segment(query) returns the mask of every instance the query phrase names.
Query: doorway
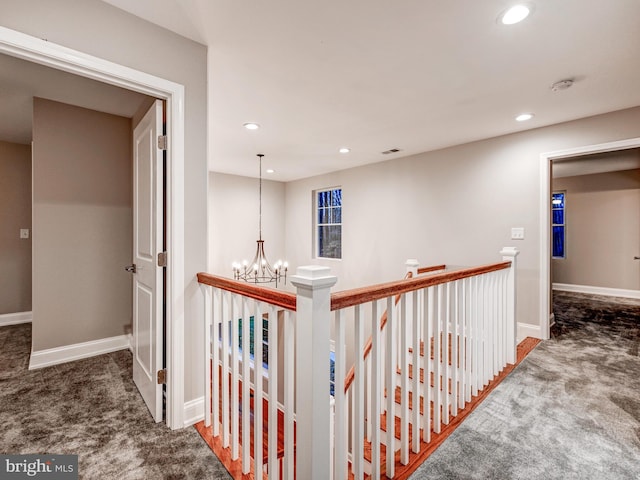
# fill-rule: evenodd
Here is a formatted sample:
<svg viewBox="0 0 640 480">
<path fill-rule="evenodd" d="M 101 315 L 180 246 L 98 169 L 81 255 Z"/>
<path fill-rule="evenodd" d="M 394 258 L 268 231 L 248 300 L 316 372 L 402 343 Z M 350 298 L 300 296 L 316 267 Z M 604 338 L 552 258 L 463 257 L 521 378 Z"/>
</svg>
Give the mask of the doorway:
<svg viewBox="0 0 640 480">
<path fill-rule="evenodd" d="M 61 46 L 6 28 L 0 28 L 0 52 L 74 74 L 165 100 L 167 129 L 169 139 L 167 151 L 167 220 L 166 224 L 167 238 L 166 341 L 167 374 L 168 378 L 166 401 L 167 410 L 166 423 L 172 429 L 184 427 L 184 299 L 184 218 L 183 214 L 184 196 L 184 87 L 176 83 Z"/>
<path fill-rule="evenodd" d="M 542 337 L 546 339 L 550 338 L 550 328 L 553 317 L 551 302 L 552 295 L 551 266 L 552 250 L 551 246 L 552 238 L 552 230 L 551 226 L 552 216 L 552 162 L 569 161 L 587 155 L 595 155 L 610 152 L 623 151 L 640 147 L 640 137 L 631 139 L 586 146 L 541 154 L 540 159 L 540 260 L 540 321 Z"/>
</svg>

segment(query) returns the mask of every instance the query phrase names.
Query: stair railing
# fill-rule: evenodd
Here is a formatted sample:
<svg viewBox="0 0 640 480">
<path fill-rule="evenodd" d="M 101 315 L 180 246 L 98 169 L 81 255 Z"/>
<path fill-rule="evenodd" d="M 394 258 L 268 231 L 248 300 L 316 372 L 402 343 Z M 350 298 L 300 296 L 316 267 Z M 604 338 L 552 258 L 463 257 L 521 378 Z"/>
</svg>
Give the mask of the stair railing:
<svg viewBox="0 0 640 480">
<path fill-rule="evenodd" d="M 373 478 L 394 477 L 398 450 L 401 464 L 406 465 L 412 453 L 417 455 L 431 440 L 431 431 L 438 433 L 506 364 L 515 362 L 515 259 L 518 250 L 503 249 L 503 262 L 425 276 L 413 275 L 427 270 L 411 266 L 405 280 L 332 294 L 332 307 L 335 323 L 335 379 L 342 378 L 346 363 L 348 328 L 353 325 L 354 364 L 353 372 L 345 373 L 345 390 L 336 389 L 335 401 L 334 450 L 334 478 L 364 478 L 365 473 Z M 371 333 L 370 341 L 365 341 L 365 326 Z M 383 444 L 386 452 L 384 463 L 381 457 Z"/>
<path fill-rule="evenodd" d="M 207 356 L 205 367 L 205 424 L 243 473 L 259 477 L 318 480 L 356 478 L 394 476 L 396 451 L 403 464 L 437 432 L 507 363 L 515 363 L 515 249 L 504 249 L 502 263 L 427 275 L 413 264 L 409 279 L 331 294 L 330 290 L 337 280 L 326 267 L 300 267 L 290 281 L 297 289 L 296 295 L 202 273 L 197 275 L 205 296 L 205 341 Z M 329 396 L 330 328 L 332 314 L 335 324 L 335 399 Z M 354 363 L 352 379 L 340 388 L 347 379 L 346 367 Z M 386 463 L 381 464 L 381 445 L 386 445 Z M 386 327 L 382 329 L 382 314 L 386 308 Z M 371 335 L 370 348 L 365 333 L 366 326 Z M 347 343 L 349 328 L 353 330 L 353 340 Z M 263 321 L 268 332 L 263 343 Z M 353 360 L 347 363 L 347 352 Z"/>
<path fill-rule="evenodd" d="M 205 364 L 205 427 L 212 427 L 212 435 L 229 453 L 231 462 L 238 462 L 243 476 L 250 473 L 258 480 L 268 473 L 270 478 L 294 480 L 295 464 L 295 423 L 294 419 L 295 369 L 295 333 L 296 295 L 200 272 L 198 279 L 205 296 L 205 351 L 209 354 Z M 263 326 L 266 322 L 267 328 L 266 342 L 264 341 Z M 253 333 L 250 325 L 253 318 Z"/>
</svg>

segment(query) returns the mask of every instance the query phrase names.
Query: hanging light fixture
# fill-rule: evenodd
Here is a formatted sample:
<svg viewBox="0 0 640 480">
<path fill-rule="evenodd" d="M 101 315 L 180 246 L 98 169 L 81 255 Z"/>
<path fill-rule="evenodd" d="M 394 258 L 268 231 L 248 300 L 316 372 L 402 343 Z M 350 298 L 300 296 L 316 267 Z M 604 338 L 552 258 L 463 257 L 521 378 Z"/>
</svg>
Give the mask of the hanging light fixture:
<svg viewBox="0 0 640 480">
<path fill-rule="evenodd" d="M 263 154 L 258 154 L 259 160 L 259 238 L 257 241 L 257 249 L 254 258 L 250 263 L 246 261 L 233 263 L 234 279 L 255 283 L 269 283 L 274 282 L 277 289 L 279 281 L 286 283 L 286 277 L 288 269 L 288 262 L 279 260 L 272 266 L 269 262 L 264 251 L 264 241 L 262 238 L 262 160 Z"/>
</svg>

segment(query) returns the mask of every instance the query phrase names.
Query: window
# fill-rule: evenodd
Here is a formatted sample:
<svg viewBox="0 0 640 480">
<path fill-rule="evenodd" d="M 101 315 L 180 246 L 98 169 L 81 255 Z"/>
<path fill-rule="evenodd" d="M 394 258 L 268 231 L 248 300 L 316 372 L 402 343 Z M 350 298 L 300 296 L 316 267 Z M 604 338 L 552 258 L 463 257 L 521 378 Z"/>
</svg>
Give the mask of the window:
<svg viewBox="0 0 640 480">
<path fill-rule="evenodd" d="M 316 192 L 316 205 L 317 210 L 316 223 L 316 256 L 320 258 L 326 258 L 341 259 L 342 219 L 342 192 L 341 188 L 334 188 Z"/>
<path fill-rule="evenodd" d="M 566 192 L 553 192 L 552 197 L 552 258 L 566 258 L 565 240 L 566 234 L 565 214 Z"/>
<path fill-rule="evenodd" d="M 335 351 L 331 351 L 330 354 L 330 394 L 331 396 L 335 396 Z"/>
</svg>

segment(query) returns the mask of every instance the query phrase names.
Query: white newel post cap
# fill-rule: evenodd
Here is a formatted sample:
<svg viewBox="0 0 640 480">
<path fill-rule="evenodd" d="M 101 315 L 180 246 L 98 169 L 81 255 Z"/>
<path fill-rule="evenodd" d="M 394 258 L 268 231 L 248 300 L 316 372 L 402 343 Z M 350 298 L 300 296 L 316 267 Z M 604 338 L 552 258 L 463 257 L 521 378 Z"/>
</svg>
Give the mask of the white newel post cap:
<svg viewBox="0 0 640 480">
<path fill-rule="evenodd" d="M 515 259 L 520 252 L 517 248 L 518 247 L 503 247 L 503 249 L 499 253 L 503 256 L 503 260 L 506 260 Z"/>
<path fill-rule="evenodd" d="M 417 259 L 407 259 L 405 263 L 406 269 L 407 272 L 411 272 L 413 275 L 417 275 L 417 270 L 419 266 L 419 263 Z"/>
<path fill-rule="evenodd" d="M 296 287 L 309 288 L 316 289 L 314 288 L 332 287 L 337 281 L 337 277 L 332 275 L 329 267 L 314 265 L 306 266 L 297 267 L 296 274 L 291 277 L 291 283 Z"/>
</svg>

